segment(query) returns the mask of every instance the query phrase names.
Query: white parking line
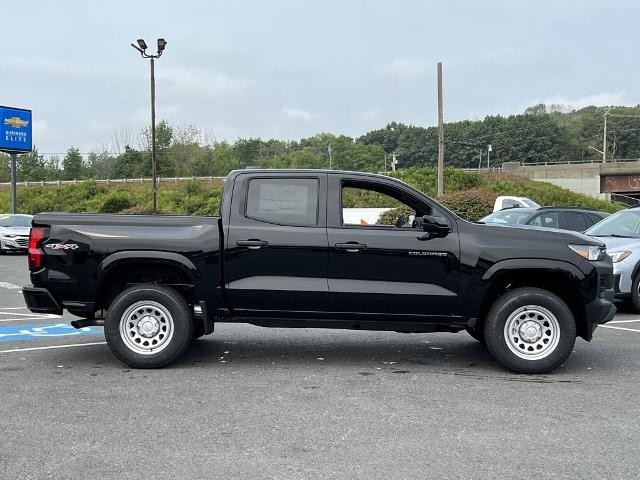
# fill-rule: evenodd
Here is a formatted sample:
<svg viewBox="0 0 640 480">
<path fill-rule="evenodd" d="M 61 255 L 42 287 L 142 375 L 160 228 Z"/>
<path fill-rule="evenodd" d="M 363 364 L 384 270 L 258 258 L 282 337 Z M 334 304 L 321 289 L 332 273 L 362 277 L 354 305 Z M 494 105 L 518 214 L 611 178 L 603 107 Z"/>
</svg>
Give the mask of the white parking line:
<svg viewBox="0 0 640 480">
<path fill-rule="evenodd" d="M 640 322 L 640 318 L 638 319 L 621 320 L 606 322 L 615 324 L 620 323 L 627 323 Z"/>
<path fill-rule="evenodd" d="M 0 354 L 5 353 L 23 352 L 28 351 L 44 350 L 53 349 L 66 348 L 86 346 L 101 345 L 105 345 L 107 342 L 90 342 L 92 343 L 73 344 L 50 346 L 35 347 L 14 349 L 6 350 L 0 350 Z"/>
<path fill-rule="evenodd" d="M 0 307 L 0 310 L 14 310 L 27 309 L 26 305 L 21 307 Z"/>
<path fill-rule="evenodd" d="M 50 318 L 46 317 L 34 316 L 30 316 L 32 317 L 8 318 L 10 319 L 4 318 L 0 318 L 0 323 L 8 322 L 23 321 L 45 320 L 50 320 Z"/>
<path fill-rule="evenodd" d="M 640 333 L 640 330 L 627 328 L 621 327 L 612 326 L 608 325 L 600 325 L 600 327 L 605 328 L 620 330 L 638 333 Z"/>
<path fill-rule="evenodd" d="M 10 312 L 6 312 L 0 311 L 0 315 L 4 315 L 23 316 L 39 316 L 43 318 L 61 318 L 61 315 L 50 314 L 40 313 L 24 313 Z"/>
<path fill-rule="evenodd" d="M 21 286 L 6 282 L 0 282 L 0 288 L 3 288 L 12 290 L 16 289 L 20 289 L 22 288 Z"/>
</svg>

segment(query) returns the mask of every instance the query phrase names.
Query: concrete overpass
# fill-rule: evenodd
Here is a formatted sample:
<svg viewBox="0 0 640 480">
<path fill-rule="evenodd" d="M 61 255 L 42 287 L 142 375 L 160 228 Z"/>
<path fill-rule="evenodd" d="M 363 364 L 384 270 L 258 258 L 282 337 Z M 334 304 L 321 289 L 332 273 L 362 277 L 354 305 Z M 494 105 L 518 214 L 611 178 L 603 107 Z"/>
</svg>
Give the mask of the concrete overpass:
<svg viewBox="0 0 640 480">
<path fill-rule="evenodd" d="M 608 199 L 612 193 L 640 199 L 640 159 L 610 161 L 605 164 L 601 161 L 534 164 L 524 164 L 517 162 L 505 162 L 502 166 L 502 172 L 527 178 L 533 180 L 551 183 L 578 193 L 597 198 Z"/>
</svg>

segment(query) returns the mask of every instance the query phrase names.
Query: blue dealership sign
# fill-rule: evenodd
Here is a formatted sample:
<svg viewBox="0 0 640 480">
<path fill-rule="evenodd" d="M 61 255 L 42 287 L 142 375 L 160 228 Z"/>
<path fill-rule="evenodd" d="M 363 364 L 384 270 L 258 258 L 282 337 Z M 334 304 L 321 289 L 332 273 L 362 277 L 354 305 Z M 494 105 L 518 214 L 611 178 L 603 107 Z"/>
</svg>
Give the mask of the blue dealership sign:
<svg viewBox="0 0 640 480">
<path fill-rule="evenodd" d="M 17 152 L 30 152 L 32 149 L 32 119 L 31 110 L 0 106 L 0 151 Z"/>
</svg>

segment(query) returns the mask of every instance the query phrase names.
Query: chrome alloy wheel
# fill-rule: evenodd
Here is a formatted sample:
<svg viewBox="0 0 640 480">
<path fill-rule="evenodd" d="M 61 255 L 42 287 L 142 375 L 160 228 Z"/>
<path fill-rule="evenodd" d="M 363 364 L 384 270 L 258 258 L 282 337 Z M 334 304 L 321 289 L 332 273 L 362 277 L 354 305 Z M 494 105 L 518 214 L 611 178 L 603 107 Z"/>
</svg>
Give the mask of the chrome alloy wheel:
<svg viewBox="0 0 640 480">
<path fill-rule="evenodd" d="M 560 327 L 555 315 L 545 308 L 537 305 L 528 305 L 519 308 L 508 317 L 504 329 L 504 335 L 507 346 L 516 356 L 528 360 L 537 360 L 545 358 L 553 352 L 559 343 L 560 335 Z"/>
<path fill-rule="evenodd" d="M 164 306 L 154 301 L 139 301 L 128 307 L 121 317 L 119 327 L 120 336 L 127 348 L 137 353 L 145 355 L 155 354 L 161 351 L 169 344 L 174 332 L 174 324 L 172 316 Z"/>
</svg>

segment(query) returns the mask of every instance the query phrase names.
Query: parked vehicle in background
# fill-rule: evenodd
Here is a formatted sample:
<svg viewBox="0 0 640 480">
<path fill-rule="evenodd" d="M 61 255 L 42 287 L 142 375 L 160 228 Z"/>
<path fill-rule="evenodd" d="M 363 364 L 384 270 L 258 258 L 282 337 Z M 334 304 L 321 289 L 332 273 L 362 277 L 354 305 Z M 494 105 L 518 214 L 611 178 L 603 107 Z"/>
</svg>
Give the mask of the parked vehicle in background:
<svg viewBox="0 0 640 480">
<path fill-rule="evenodd" d="M 587 209 L 568 207 L 537 207 L 535 208 L 511 208 L 490 214 L 479 221 L 482 223 L 488 223 L 505 225 L 509 226 L 520 225 L 525 225 L 582 232 L 609 216 L 609 213 Z"/>
<path fill-rule="evenodd" d="M 620 211 L 611 215 L 601 222 L 589 229 L 585 233 L 602 241 L 606 244 L 608 253 L 613 262 L 614 280 L 614 290 L 616 298 L 626 300 L 631 304 L 636 311 L 640 313 L 640 208 L 634 208 Z"/>
<path fill-rule="evenodd" d="M 493 211 L 496 212 L 501 210 L 510 208 L 531 207 L 540 207 L 540 205 L 534 201 L 526 197 L 508 196 L 498 196 L 495 201 Z"/>
<path fill-rule="evenodd" d="M 0 214 L 0 254 L 10 251 L 14 251 L 26 253 L 28 248 L 29 234 L 33 216 L 20 214 Z"/>
<path fill-rule="evenodd" d="M 268 327 L 337 328 L 425 333 L 466 331 L 485 344 L 492 356 L 506 367 L 522 373 L 547 373 L 562 364 L 572 352 L 577 335 L 590 342 L 596 326 L 614 317 L 611 261 L 602 242 L 578 233 L 530 228 L 506 228 L 467 222 L 422 193 L 397 179 L 366 173 L 311 170 L 243 170 L 231 172 L 224 185 L 220 217 L 42 214 L 35 216 L 28 249 L 32 285 L 22 289 L 30 311 L 60 314 L 63 309 L 82 317 L 73 326 L 104 325 L 108 346 L 119 359 L 133 367 L 152 368 L 170 364 L 187 349 L 192 339 L 213 332 L 214 322 L 245 322 Z M 403 212 L 395 219 L 385 217 L 385 224 L 348 223 L 343 206 L 349 198 L 381 198 Z"/>
</svg>

